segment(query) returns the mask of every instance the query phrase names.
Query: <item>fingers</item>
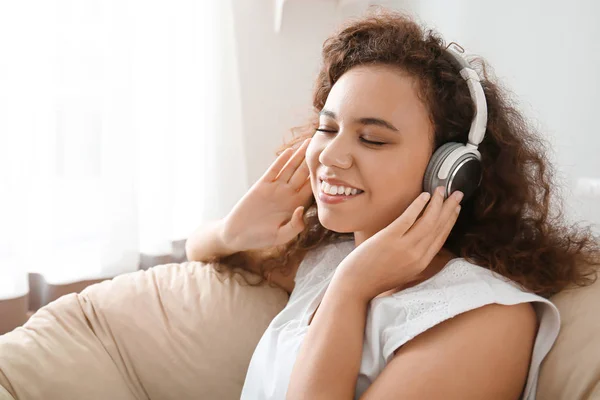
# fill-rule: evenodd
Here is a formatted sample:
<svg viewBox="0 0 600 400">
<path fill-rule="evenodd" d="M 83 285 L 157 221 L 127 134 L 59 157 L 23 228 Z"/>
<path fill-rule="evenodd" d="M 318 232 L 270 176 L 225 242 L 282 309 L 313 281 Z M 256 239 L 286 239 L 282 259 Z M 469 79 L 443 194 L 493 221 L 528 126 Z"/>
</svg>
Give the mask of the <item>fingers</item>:
<svg viewBox="0 0 600 400">
<path fill-rule="evenodd" d="M 443 201 L 443 193 L 436 193 L 435 198 L 431 201 L 436 201 L 428 218 L 436 213 L 433 209 L 437 209 L 437 217 L 423 222 L 418 228 L 419 232 L 412 232 L 415 236 L 411 239 L 418 241 L 413 243 L 421 249 L 425 253 L 431 249 L 436 254 L 444 243 L 456 221 L 458 214 L 456 210 L 460 203 L 462 196 L 462 192 L 455 192 L 448 199 Z M 435 247 L 440 243 L 438 248 Z M 428 258 L 426 261 L 429 262 Z"/>
<path fill-rule="evenodd" d="M 281 169 L 278 176 L 275 178 L 283 182 L 289 182 L 292 177 L 298 168 L 303 164 L 306 150 L 310 141 L 310 138 L 307 138 L 295 152 L 292 156 Z M 303 177 L 302 182 L 306 177 L 307 175 Z"/>
<path fill-rule="evenodd" d="M 309 171 L 306 159 L 304 159 L 301 164 L 296 170 L 293 174 L 289 181 L 289 183 L 295 190 L 299 190 L 306 182 L 309 175 Z"/>
<path fill-rule="evenodd" d="M 428 265 L 433 258 L 440 250 L 443 246 L 451 232 L 457 220 L 460 213 L 460 206 L 458 206 L 451 200 L 450 204 L 447 208 L 448 212 L 445 213 L 446 219 L 441 219 L 442 223 L 437 231 L 433 242 L 425 252 L 424 260 Z"/>
<path fill-rule="evenodd" d="M 273 163 L 267 170 L 263 176 L 264 179 L 270 182 L 274 181 L 277 177 L 279 173 L 294 153 L 293 149 L 287 148 L 281 153 Z"/>
<path fill-rule="evenodd" d="M 426 205 L 430 197 L 429 193 L 424 192 L 413 201 L 403 213 L 400 217 L 393 222 L 393 227 L 395 235 L 396 233 L 404 235 L 413 225 Z"/>
<path fill-rule="evenodd" d="M 296 190 L 300 198 L 305 198 L 307 199 L 313 195 L 310 178 L 306 178 L 304 182 L 301 187 Z"/>
<path fill-rule="evenodd" d="M 280 244 L 287 243 L 302 231 L 305 227 L 303 219 L 304 206 L 299 206 L 301 207 L 296 208 L 289 222 L 281 227 L 278 232 L 277 243 Z"/>
<path fill-rule="evenodd" d="M 445 203 L 444 201 L 445 189 L 442 187 L 437 187 L 425 211 L 422 216 L 414 225 L 407 234 L 407 238 L 409 238 L 415 243 L 420 243 L 425 239 L 430 236 L 438 224 L 443 207 Z"/>
</svg>

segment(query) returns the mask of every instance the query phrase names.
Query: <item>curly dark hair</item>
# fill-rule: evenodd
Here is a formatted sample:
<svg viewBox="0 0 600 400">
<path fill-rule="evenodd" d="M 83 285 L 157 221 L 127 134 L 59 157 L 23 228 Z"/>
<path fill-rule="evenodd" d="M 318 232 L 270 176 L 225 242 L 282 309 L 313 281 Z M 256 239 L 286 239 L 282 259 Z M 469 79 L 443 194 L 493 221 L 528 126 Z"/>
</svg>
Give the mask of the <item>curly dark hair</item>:
<svg viewBox="0 0 600 400">
<path fill-rule="evenodd" d="M 600 260 L 600 242 L 589 227 L 566 224 L 553 180 L 554 172 L 547 158 L 546 143 L 516 108 L 507 91 L 491 78 L 485 62 L 479 57 L 470 61 L 479 72 L 487 103 L 488 120 L 485 138 L 479 147 L 482 157 L 483 175 L 481 185 L 473 195 L 464 201 L 460 215 L 445 244 L 447 249 L 476 264 L 501 274 L 537 294 L 548 297 L 569 286 L 584 286 L 595 281 Z M 444 41 L 436 32 L 422 28 L 407 15 L 376 7 L 365 16 L 351 22 L 325 41 L 322 51 L 322 63 L 313 94 L 314 115 L 306 126 L 292 129 L 293 137 L 277 154 L 313 135 L 318 125 L 318 112 L 322 109 L 333 86 L 344 73 L 358 65 L 385 65 L 401 69 L 417 79 L 420 99 L 427 105 L 435 131 L 434 150 L 448 142 L 466 142 L 474 111 L 474 105 L 467 86 L 452 63 Z M 327 230 L 319 222 L 315 199 L 305 212 L 306 229 L 286 246 L 263 253 L 260 267 L 264 279 L 275 269 L 281 269 L 284 276 L 290 260 L 307 250 L 348 235 Z M 245 254 L 235 254 L 219 261 L 230 267 L 245 261 Z"/>
</svg>

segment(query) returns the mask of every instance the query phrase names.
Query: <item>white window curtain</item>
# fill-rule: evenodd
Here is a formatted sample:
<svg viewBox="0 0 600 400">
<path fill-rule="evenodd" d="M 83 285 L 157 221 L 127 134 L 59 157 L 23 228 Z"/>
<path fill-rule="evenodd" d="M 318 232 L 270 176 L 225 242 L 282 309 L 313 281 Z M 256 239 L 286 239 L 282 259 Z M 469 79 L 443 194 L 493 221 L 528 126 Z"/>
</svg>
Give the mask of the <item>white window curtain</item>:
<svg viewBox="0 0 600 400">
<path fill-rule="evenodd" d="M 140 254 L 170 254 L 172 241 L 184 239 L 201 223 L 223 216 L 248 187 L 244 160 L 238 75 L 236 65 L 233 16 L 230 1 L 48 0 L 0 2 L 0 300 L 24 295 L 28 292 L 27 273 L 40 272 L 48 282 L 58 284 L 109 277 L 138 269 Z"/>
</svg>

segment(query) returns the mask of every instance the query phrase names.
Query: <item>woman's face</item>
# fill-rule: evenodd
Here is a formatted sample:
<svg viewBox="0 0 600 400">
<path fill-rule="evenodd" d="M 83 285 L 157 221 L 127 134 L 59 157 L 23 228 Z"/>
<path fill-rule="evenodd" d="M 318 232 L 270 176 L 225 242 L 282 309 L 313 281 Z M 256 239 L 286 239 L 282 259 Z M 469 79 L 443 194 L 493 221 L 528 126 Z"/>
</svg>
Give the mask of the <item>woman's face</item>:
<svg viewBox="0 0 600 400">
<path fill-rule="evenodd" d="M 402 214 L 407 207 L 423 190 L 422 181 L 432 151 L 433 141 L 433 129 L 426 106 L 419 99 L 415 80 L 400 70 L 382 66 L 360 66 L 347 71 L 334 85 L 321 112 L 319 127 L 307 149 L 306 160 L 309 168 L 312 188 L 317 204 L 321 224 L 328 229 L 338 232 L 354 232 L 357 245 L 385 227 Z M 344 190 L 343 194 L 332 195 L 333 189 L 338 193 Z"/>
</svg>

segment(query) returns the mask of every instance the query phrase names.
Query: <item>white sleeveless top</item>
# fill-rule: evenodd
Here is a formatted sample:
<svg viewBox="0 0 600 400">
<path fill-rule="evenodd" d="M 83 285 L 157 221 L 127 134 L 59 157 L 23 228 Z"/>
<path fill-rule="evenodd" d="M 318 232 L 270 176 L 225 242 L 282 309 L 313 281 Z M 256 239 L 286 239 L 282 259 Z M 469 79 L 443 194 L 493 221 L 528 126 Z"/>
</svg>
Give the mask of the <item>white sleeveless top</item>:
<svg viewBox="0 0 600 400">
<path fill-rule="evenodd" d="M 419 284 L 388 296 L 373 299 L 368 307 L 362 358 L 355 393 L 355 400 L 361 396 L 393 357 L 394 351 L 417 335 L 442 322 L 459 314 L 493 303 L 508 305 L 531 302 L 537 314 L 539 325 L 523 400 L 534 400 L 540 364 L 553 345 L 559 332 L 560 320 L 557 308 L 549 301 L 539 296 L 526 292 L 513 282 L 461 258 L 452 260 L 433 277 Z M 272 321 L 259 342 L 253 354 L 246 377 L 241 398 L 246 400 L 285 399 L 293 366 L 300 347 L 307 332 L 309 320 L 321 301 L 337 266 L 354 248 L 354 241 L 350 240 L 326 245 L 309 252 L 298 268 L 293 291 L 286 306 Z"/>
</svg>

